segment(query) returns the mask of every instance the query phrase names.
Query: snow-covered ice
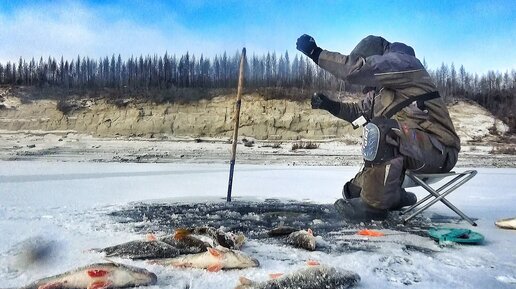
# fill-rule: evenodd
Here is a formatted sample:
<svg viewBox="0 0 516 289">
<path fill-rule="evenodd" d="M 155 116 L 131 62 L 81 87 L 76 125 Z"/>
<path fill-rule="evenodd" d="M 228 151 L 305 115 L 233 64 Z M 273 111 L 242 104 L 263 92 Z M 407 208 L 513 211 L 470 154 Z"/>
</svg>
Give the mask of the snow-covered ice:
<svg viewBox="0 0 516 289">
<path fill-rule="evenodd" d="M 93 262 L 102 261 L 102 256 L 87 249 L 108 246 L 144 237 L 111 218 L 106 214 L 123 208 L 132 202 L 160 202 L 180 198 L 189 198 L 200 201 L 226 197 L 229 164 L 142 164 L 18 161 L 0 163 L 0 279 L 4 288 L 24 285 L 34 280 L 66 271 Z M 309 252 L 251 239 L 243 248 L 245 252 L 258 258 L 261 264 L 260 268 L 213 273 L 203 271 L 165 268 L 139 261 L 117 260 L 122 262 L 147 268 L 158 275 L 158 284 L 154 288 L 235 288 L 239 276 L 244 275 L 250 279 L 266 280 L 269 273 L 288 272 L 304 266 L 304 260 L 315 259 L 322 263 L 355 271 L 362 277 L 360 288 L 390 287 L 435 288 L 451 287 L 460 288 L 514 288 L 516 277 L 516 231 L 498 229 L 494 225 L 494 220 L 516 216 L 516 168 L 476 168 L 479 172 L 477 176 L 447 198 L 467 214 L 478 219 L 478 227 L 472 228 L 465 221 L 451 226 L 470 228 L 485 235 L 487 241 L 481 246 L 451 246 L 433 254 L 403 250 L 398 247 L 387 247 L 383 250 L 350 252 L 336 255 L 320 251 Z M 339 197 L 342 185 L 358 171 L 358 167 L 311 167 L 276 165 L 241 165 L 237 163 L 233 186 L 233 196 L 257 199 L 284 198 L 310 201 L 323 204 L 332 203 Z M 55 249 L 47 263 L 25 267 L 18 262 L 22 241 L 36 237 L 50 241 Z M 453 212 L 441 204 L 436 204 L 425 213 L 453 216 Z M 425 193 L 416 188 L 415 193 L 421 196 Z"/>
</svg>

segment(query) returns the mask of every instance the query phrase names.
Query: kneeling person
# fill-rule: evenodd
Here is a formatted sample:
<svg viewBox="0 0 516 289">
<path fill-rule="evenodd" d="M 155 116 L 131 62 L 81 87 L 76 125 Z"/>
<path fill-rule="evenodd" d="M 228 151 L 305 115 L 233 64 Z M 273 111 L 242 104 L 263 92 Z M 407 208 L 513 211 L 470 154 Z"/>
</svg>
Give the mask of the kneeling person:
<svg viewBox="0 0 516 289">
<path fill-rule="evenodd" d="M 389 210 L 396 210 L 416 203 L 416 196 L 406 191 L 401 187 L 406 170 L 421 173 L 441 173 L 448 172 L 455 166 L 460 148 L 460 141 L 456 133 L 446 106 L 430 76 L 415 54 L 412 48 L 402 43 L 391 43 L 379 36 L 367 36 L 347 55 L 320 49 L 312 37 L 306 34 L 297 39 L 297 49 L 309 57 L 318 65 L 337 77 L 350 83 L 364 86 L 364 97 L 359 102 L 347 103 L 332 100 L 327 96 L 316 92 L 312 98 L 312 108 L 327 110 L 332 114 L 353 124 L 355 128 L 364 125 L 364 141 L 362 150 L 365 162 L 363 169 L 351 180 L 344 185 L 343 198 L 336 201 L 335 206 L 346 218 L 359 221 L 372 219 L 379 220 L 385 219 Z"/>
</svg>

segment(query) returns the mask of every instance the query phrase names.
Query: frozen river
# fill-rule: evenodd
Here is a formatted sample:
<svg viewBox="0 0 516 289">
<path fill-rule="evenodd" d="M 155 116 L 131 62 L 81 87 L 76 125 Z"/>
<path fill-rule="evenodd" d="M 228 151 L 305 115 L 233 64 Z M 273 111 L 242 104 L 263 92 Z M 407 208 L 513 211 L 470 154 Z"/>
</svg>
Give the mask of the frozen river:
<svg viewBox="0 0 516 289">
<path fill-rule="evenodd" d="M 0 246 L 0 280 L 4 281 L 1 287 L 13 287 L 23 285 L 35 279 L 65 271 L 90 262 L 99 261 L 99 255 L 83 252 L 90 248 L 115 244 L 140 237 L 135 233 L 108 219 L 106 213 L 133 202 L 191 197 L 201 200 L 226 197 L 229 165 L 217 164 L 148 164 L 49 162 L 29 161 L 7 162 L 0 162 L 0 231 L 2 235 Z M 479 174 L 447 198 L 467 214 L 477 218 L 479 226 L 473 229 L 484 234 L 487 241 L 483 246 L 475 246 L 448 248 L 438 256 L 414 255 L 405 257 L 403 252 L 393 252 L 393 256 L 400 256 L 401 263 L 394 261 L 403 275 L 376 268 L 371 263 L 384 262 L 380 253 L 356 253 L 336 258 L 318 252 L 314 255 L 322 261 L 354 270 L 362 276 L 362 288 L 381 286 L 386 282 L 402 286 L 399 280 L 417 274 L 412 283 L 413 288 L 432 288 L 450 286 L 465 288 L 514 288 L 516 280 L 516 232 L 497 229 L 493 224 L 496 219 L 516 216 L 516 168 L 475 168 Z M 311 201 L 317 203 L 333 203 L 340 195 L 342 185 L 358 171 L 359 167 L 330 167 L 270 165 L 242 165 L 236 164 L 232 195 L 237 198 L 284 198 Z M 158 288 L 184 288 L 186 283 L 193 288 L 234 288 L 239 275 L 245 274 L 260 279 L 265 271 L 289 270 L 290 263 L 262 262 L 262 268 L 235 272 L 217 273 L 209 277 L 210 281 L 202 279 L 209 273 L 193 271 L 169 274 L 158 283 Z M 51 266 L 30 267 L 22 270 L 13 265 L 12 256 L 17 243 L 33 236 L 41 236 L 56 241 L 60 246 Z M 452 216 L 452 212 L 441 204 L 436 204 L 426 214 L 438 213 Z M 265 251 L 266 247 L 251 242 L 250 247 L 255 251 Z M 419 196 L 423 196 L 423 190 L 412 190 Z M 469 228 L 466 222 L 457 225 Z M 152 270 L 156 268 L 142 265 Z"/>
</svg>

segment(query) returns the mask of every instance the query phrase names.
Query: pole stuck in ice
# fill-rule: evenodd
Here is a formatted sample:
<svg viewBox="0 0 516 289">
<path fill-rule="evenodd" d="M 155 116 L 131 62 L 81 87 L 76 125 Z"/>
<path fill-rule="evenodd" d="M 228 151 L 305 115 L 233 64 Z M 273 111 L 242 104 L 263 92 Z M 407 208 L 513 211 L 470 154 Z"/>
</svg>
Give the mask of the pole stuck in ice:
<svg viewBox="0 0 516 289">
<path fill-rule="evenodd" d="M 233 177 L 236 155 L 236 151 L 238 134 L 239 122 L 241 103 L 241 96 L 243 84 L 244 76 L 244 68 L 246 56 L 246 49 L 243 47 L 240 61 L 239 74 L 237 93 L 237 98 L 235 107 L 234 124 L 234 128 L 232 144 L 232 154 L 230 162 L 230 168 L 228 188 L 227 195 L 227 202 L 231 202 L 231 198 Z"/>
</svg>

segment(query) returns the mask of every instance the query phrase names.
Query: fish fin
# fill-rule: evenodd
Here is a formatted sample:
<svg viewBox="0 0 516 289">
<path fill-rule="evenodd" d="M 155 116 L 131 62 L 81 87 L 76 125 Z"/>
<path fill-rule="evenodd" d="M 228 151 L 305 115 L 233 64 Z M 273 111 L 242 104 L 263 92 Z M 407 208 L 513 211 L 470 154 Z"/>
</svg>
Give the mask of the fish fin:
<svg viewBox="0 0 516 289">
<path fill-rule="evenodd" d="M 108 257 L 103 257 L 102 259 L 109 263 L 113 264 L 117 264 L 117 263 Z"/>
<path fill-rule="evenodd" d="M 309 235 L 313 236 L 313 231 L 309 228 L 308 227 L 307 231 Z"/>
<path fill-rule="evenodd" d="M 240 277 L 239 278 L 240 285 L 252 285 L 254 282 L 251 280 L 245 277 L 242 276 Z"/>
<path fill-rule="evenodd" d="M 99 281 L 95 281 L 97 282 L 93 282 L 88 285 L 87 289 L 104 289 L 109 287 L 113 284 L 111 282 Z"/>
<path fill-rule="evenodd" d="M 237 248 L 241 247 L 245 242 L 246 241 L 246 237 L 242 234 L 238 234 L 235 238 L 235 244 Z"/>
<path fill-rule="evenodd" d="M 188 229 L 180 228 L 175 231 L 174 238 L 176 240 L 180 240 L 191 234 L 191 233 Z"/>
<path fill-rule="evenodd" d="M 157 265 L 166 266 L 168 263 L 166 261 L 167 258 L 163 259 L 151 259 L 145 260 L 145 263 L 153 265 Z"/>
<path fill-rule="evenodd" d="M 284 275 L 284 273 L 272 273 L 268 275 L 270 276 L 269 277 L 272 279 L 276 279 Z"/>
<path fill-rule="evenodd" d="M 321 264 L 317 261 L 315 260 L 309 260 L 305 262 L 307 263 L 306 264 L 309 266 L 317 266 Z"/>
<path fill-rule="evenodd" d="M 213 256 L 218 258 L 222 258 L 223 254 L 220 250 L 213 248 L 207 247 L 207 251 Z"/>
<path fill-rule="evenodd" d="M 214 264 L 207 267 L 207 271 L 212 272 L 217 272 L 221 270 L 223 266 L 222 265 L 221 263 L 216 263 L 218 264 Z"/>
<path fill-rule="evenodd" d="M 42 285 L 37 288 L 39 289 L 56 289 L 64 287 L 62 282 L 54 282 L 52 283 L 47 283 Z"/>
<path fill-rule="evenodd" d="M 379 231 L 374 230 L 364 229 L 365 230 L 360 230 L 356 233 L 359 235 L 365 236 L 378 237 L 385 236 L 385 234 Z"/>
<path fill-rule="evenodd" d="M 149 241 L 156 241 L 157 239 L 156 235 L 152 233 L 150 233 L 146 235 L 146 240 Z"/>
</svg>

